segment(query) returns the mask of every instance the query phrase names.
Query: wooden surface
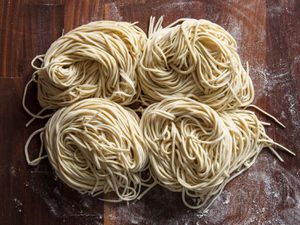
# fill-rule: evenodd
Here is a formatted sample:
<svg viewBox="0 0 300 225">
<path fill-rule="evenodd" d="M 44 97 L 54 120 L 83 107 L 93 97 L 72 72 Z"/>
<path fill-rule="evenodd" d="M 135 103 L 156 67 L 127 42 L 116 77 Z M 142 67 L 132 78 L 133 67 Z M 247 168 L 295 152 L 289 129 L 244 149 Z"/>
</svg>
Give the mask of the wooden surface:
<svg viewBox="0 0 300 225">
<path fill-rule="evenodd" d="M 219 0 L 187 1 L 129 0 L 125 1 L 91 0 L 82 1 L 28 0 L 0 0 L 0 156 L 0 225 L 50 225 L 117 224 L 279 224 L 300 224 L 300 61 L 300 0 L 240 0 L 223 1 Z M 165 15 L 164 25 L 180 17 L 206 18 L 223 26 L 236 38 L 243 62 L 249 62 L 256 93 L 255 103 L 277 117 L 288 127 L 284 130 L 274 125 L 266 130 L 270 136 L 297 153 L 295 158 L 281 152 L 286 163 L 280 163 L 267 149 L 260 155 L 253 167 L 230 183 L 208 212 L 203 213 L 198 210 L 191 210 L 184 207 L 179 194 L 169 192 L 158 187 L 149 192 L 141 201 L 132 203 L 104 204 L 100 201 L 87 196 L 83 196 L 65 186 L 55 177 L 47 160 L 37 167 L 26 166 L 23 150 L 24 145 L 29 134 L 44 123 L 36 122 L 27 129 L 23 126 L 30 118 L 22 109 L 21 104 L 22 92 L 33 71 L 29 63 L 35 55 L 44 53 L 52 42 L 60 36 L 64 28 L 65 32 L 89 21 L 108 19 L 130 21 L 140 21 L 139 26 L 146 31 L 150 15 L 158 16 Z M 31 108 L 38 110 L 35 94 L 35 87 L 31 87 L 29 102 Z M 35 141 L 31 146 L 32 151 L 36 152 L 39 143 Z M 263 120 L 269 120 L 262 116 Z"/>
</svg>

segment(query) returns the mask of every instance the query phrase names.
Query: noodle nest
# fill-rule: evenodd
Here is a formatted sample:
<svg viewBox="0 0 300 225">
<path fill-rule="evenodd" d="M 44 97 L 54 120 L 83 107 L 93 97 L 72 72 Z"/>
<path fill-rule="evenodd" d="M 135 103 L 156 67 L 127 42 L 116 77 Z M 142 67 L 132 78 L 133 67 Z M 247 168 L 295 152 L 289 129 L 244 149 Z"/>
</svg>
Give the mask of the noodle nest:
<svg viewBox="0 0 300 225">
<path fill-rule="evenodd" d="M 102 193 L 115 192 L 121 200 L 133 200 L 139 195 L 143 181 L 141 176 L 141 172 L 147 165 L 147 155 L 139 126 L 139 118 L 132 110 L 124 108 L 115 103 L 108 100 L 95 98 L 80 101 L 68 107 L 63 108 L 57 111 L 51 118 L 46 125 L 44 133 L 44 141 L 49 160 L 59 178 L 71 187 L 83 193 L 89 193 L 93 195 L 97 195 Z"/>
<path fill-rule="evenodd" d="M 37 56 L 43 62 L 40 68 L 35 66 L 33 61 L 33 67 L 37 70 L 32 79 L 37 82 L 38 88 L 38 98 L 40 105 L 51 109 L 55 109 L 69 105 L 79 100 L 94 97 L 99 97 L 111 100 L 122 105 L 128 105 L 136 101 L 140 94 L 140 90 L 137 84 L 137 77 L 136 68 L 144 48 L 146 40 L 146 36 L 144 32 L 134 24 L 125 22 L 103 21 L 96 21 L 79 27 L 69 32 L 61 37 L 52 44 L 44 56 Z"/>
<path fill-rule="evenodd" d="M 206 104 L 218 111 L 249 105 L 253 100 L 254 92 L 252 82 L 246 70 L 242 66 L 237 50 L 236 42 L 232 36 L 220 26 L 206 20 L 185 19 L 181 19 L 164 28 L 160 27 L 160 20 L 153 29 L 154 21 L 152 20 L 150 26 L 150 36 L 144 53 L 142 57 L 139 69 L 139 81 L 142 91 L 142 102 L 146 105 L 162 100 L 170 96 L 189 97 Z"/>
<path fill-rule="evenodd" d="M 185 97 L 169 97 L 158 103 L 153 104 L 148 107 L 143 114 L 140 124 L 148 151 L 153 176 L 159 184 L 174 192 L 182 192 L 182 198 L 184 203 L 191 208 L 209 207 L 220 193 L 228 182 L 250 167 L 264 147 L 269 147 L 278 158 L 283 160 L 271 146 L 276 145 L 291 153 L 289 150 L 277 143 L 267 136 L 262 122 L 260 122 L 254 113 L 248 110 L 237 109 L 218 113 L 207 105 Z"/>
</svg>

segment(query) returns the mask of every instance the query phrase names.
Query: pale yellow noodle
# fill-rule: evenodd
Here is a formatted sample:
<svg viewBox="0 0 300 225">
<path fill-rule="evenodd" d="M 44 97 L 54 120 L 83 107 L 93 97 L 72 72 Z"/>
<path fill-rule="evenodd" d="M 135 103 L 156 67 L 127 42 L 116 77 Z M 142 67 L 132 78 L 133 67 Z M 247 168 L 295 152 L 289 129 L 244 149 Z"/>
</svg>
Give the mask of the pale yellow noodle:
<svg viewBox="0 0 300 225">
<path fill-rule="evenodd" d="M 37 56 L 31 64 L 36 70 L 25 88 L 23 102 L 24 109 L 35 118 L 46 118 L 51 116 L 45 127 L 34 132 L 29 138 L 25 146 L 25 154 L 28 164 L 36 165 L 44 158 L 48 158 L 58 177 L 70 187 L 82 193 L 88 193 L 95 196 L 104 193 L 115 192 L 118 198 L 109 200 L 113 202 L 139 199 L 158 183 L 171 191 L 182 193 L 182 201 L 190 208 L 208 208 L 231 180 L 249 168 L 254 162 L 263 148 L 268 147 L 279 160 L 284 161 L 274 148 L 276 146 L 289 153 L 295 154 L 288 149 L 272 140 L 266 133 L 264 126 L 270 124 L 259 120 L 255 114 L 245 108 L 251 107 L 257 109 L 284 127 L 276 118 L 252 104 L 254 92 L 248 69 L 244 69 L 239 56 L 234 38 L 220 26 L 206 20 L 180 19 L 163 29 L 161 17 L 155 25 L 155 18 L 150 19 L 148 39 L 142 30 L 134 24 L 124 22 L 102 21 L 93 22 L 70 31 L 52 44 L 45 55 Z M 38 100 L 43 109 L 36 115 L 26 108 L 26 93 L 31 81 L 38 84 Z M 32 138 L 39 133 L 42 143 L 37 158 L 32 160 L 29 156 L 29 144 Z M 140 101 L 142 105 L 137 110 L 143 115 L 141 120 L 132 109 L 122 107 Z M 53 114 L 42 115 L 48 109 L 57 111 Z M 34 65 L 37 60 L 42 62 L 41 68 Z M 151 167 L 146 177 L 141 174 Z M 43 155 L 43 145 L 48 153 Z M 142 192 L 143 187 L 147 188 Z"/>
<path fill-rule="evenodd" d="M 273 152 L 280 160 L 281 158 L 271 146 L 277 145 L 285 150 L 290 151 L 278 144 L 268 137 L 262 124 L 253 112 L 247 110 L 237 109 L 219 113 L 207 105 L 185 97 L 169 97 L 158 103 L 153 104 L 148 107 L 143 114 L 140 124 L 145 140 L 146 145 L 149 151 L 149 156 L 152 172 L 158 183 L 172 191 L 178 192 L 182 192 L 182 198 L 184 203 L 191 208 L 209 207 L 220 193 L 228 182 L 250 167 L 255 161 L 258 155 L 264 147 L 270 147 Z"/>
<path fill-rule="evenodd" d="M 87 193 L 95 196 L 102 193 L 115 192 L 118 197 L 116 200 L 123 200 L 128 201 L 136 199 L 140 195 L 142 186 L 149 187 L 147 183 L 150 179 L 146 180 L 142 177 L 142 173 L 147 167 L 148 157 L 141 132 L 139 126 L 139 119 L 135 112 L 130 109 L 126 109 L 112 101 L 98 98 L 89 98 L 91 99 L 82 100 L 59 110 L 51 117 L 43 130 L 42 134 L 49 161 L 58 177 L 65 183 L 72 188 L 77 190 L 82 193 Z M 36 165 L 42 157 L 40 151 L 39 158 L 32 161 L 29 159 L 28 144 L 26 144 L 25 149 L 28 163 L 32 165 Z"/>
<path fill-rule="evenodd" d="M 147 105 L 161 100 L 170 96 L 179 96 L 190 97 L 208 105 L 218 111 L 249 105 L 253 101 L 254 93 L 252 82 L 247 71 L 242 66 L 237 50 L 236 42 L 232 36 L 220 26 L 206 20 L 185 19 L 181 19 L 164 28 L 161 27 L 162 20 L 160 19 L 155 27 L 153 18 L 150 22 L 149 33 L 150 36 L 139 67 L 139 81 L 142 91 L 141 99 L 144 104 Z"/>
<path fill-rule="evenodd" d="M 206 105 L 187 98 L 168 98 L 159 103 L 153 104 L 146 109 L 142 117 L 140 125 L 149 151 L 149 157 L 151 164 L 151 170 L 160 184 L 172 191 L 186 193 L 186 191 L 197 192 L 197 197 L 201 198 L 203 205 L 207 202 L 213 193 L 217 191 L 219 187 L 229 176 L 230 165 L 232 144 L 232 140 L 228 129 L 223 121 L 215 111 Z"/>
<path fill-rule="evenodd" d="M 39 55 L 33 60 L 32 65 L 36 70 L 32 78 L 29 83 L 36 82 L 38 87 L 38 100 L 41 106 L 45 109 L 57 109 L 61 107 L 68 106 L 82 99 L 97 97 L 108 99 L 123 105 L 128 105 L 136 101 L 140 94 L 140 90 L 137 84 L 136 68 L 145 46 L 146 36 L 144 32 L 134 24 L 125 22 L 105 21 L 96 21 L 79 27 L 65 34 L 51 44 L 45 55 Z M 29 110 L 26 106 L 25 101 L 28 84 L 25 89 L 23 104 L 26 111 L 33 116 L 40 118 L 45 118 L 45 116 L 36 115 Z M 41 67 L 35 66 L 36 60 L 42 61 Z"/>
</svg>

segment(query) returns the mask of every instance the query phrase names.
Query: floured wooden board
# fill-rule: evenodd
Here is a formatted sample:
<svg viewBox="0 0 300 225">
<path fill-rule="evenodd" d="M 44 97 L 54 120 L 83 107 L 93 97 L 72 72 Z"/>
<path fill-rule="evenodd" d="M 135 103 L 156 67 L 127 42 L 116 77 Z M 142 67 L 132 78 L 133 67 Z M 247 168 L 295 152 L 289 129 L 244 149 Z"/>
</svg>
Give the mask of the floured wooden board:
<svg viewBox="0 0 300 225">
<path fill-rule="evenodd" d="M 107 225 L 120 224 L 199 224 L 292 224 L 300 224 L 300 18 L 300 2 L 296 0 L 265 0 L 240 1 L 236 0 L 226 1 L 209 0 L 201 1 L 158 1 L 134 0 L 124 1 L 93 0 L 81 1 L 27 0 L 19 1 L 13 0 L 0 3 L 0 125 L 0 180 L 0 223 L 4 225 L 77 224 L 103 224 Z M 131 203 L 109 204 L 87 196 L 83 196 L 65 186 L 54 175 L 47 160 L 35 168 L 26 165 L 23 150 L 27 138 L 32 131 L 41 126 L 43 122 L 37 122 L 27 130 L 24 126 L 29 118 L 21 108 L 21 99 L 24 86 L 33 71 L 30 66 L 30 61 L 35 55 L 44 53 L 52 42 L 60 36 L 63 30 L 66 32 L 80 25 L 94 20 L 107 19 L 133 21 L 140 21 L 139 26 L 146 31 L 150 15 L 158 16 L 165 15 L 164 25 L 181 17 L 203 18 L 219 24 L 227 29 L 237 41 L 243 62 L 249 61 L 250 67 L 250 74 L 254 82 L 256 94 L 255 103 L 275 116 L 285 124 L 287 128 L 282 129 L 273 124 L 266 131 L 275 140 L 296 152 L 297 156 L 293 157 L 282 153 L 285 163 L 279 162 L 268 150 L 264 150 L 255 163 L 249 170 L 232 181 L 208 211 L 204 212 L 188 209 L 181 203 L 181 196 L 158 187 L 153 189 L 140 201 Z M 34 94 L 35 89 L 32 88 L 29 99 L 31 107 L 38 109 Z M 37 149 L 39 142 L 33 142 L 30 149 Z M 260 116 L 261 119 L 268 121 L 266 117 Z"/>
</svg>

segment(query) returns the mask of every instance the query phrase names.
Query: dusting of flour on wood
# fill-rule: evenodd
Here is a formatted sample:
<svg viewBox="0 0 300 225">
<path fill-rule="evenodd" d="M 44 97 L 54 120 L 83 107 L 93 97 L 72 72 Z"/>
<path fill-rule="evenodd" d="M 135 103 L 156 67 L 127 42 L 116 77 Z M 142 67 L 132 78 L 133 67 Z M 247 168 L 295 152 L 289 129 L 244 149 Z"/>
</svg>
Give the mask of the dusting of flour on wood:
<svg viewBox="0 0 300 225">
<path fill-rule="evenodd" d="M 275 157 L 266 152 L 261 154 L 254 165 L 247 172 L 242 175 L 241 182 L 239 176 L 233 185 L 229 184 L 213 204 L 207 211 L 197 210 L 193 210 L 183 207 L 180 201 L 180 194 L 173 193 L 161 188 L 156 188 L 152 190 L 140 201 L 127 204 L 111 205 L 112 213 L 106 215 L 111 221 L 117 224 L 126 221 L 126 224 L 158 224 L 157 221 L 167 225 L 180 224 L 193 224 L 195 214 L 198 219 L 198 224 L 220 224 L 230 216 L 234 214 L 236 207 L 242 212 L 243 217 L 234 222 L 237 224 L 264 224 L 277 224 L 281 225 L 286 224 L 291 224 L 287 221 L 300 221 L 300 183 L 299 178 L 282 167 L 280 162 Z M 278 209 L 281 204 L 285 205 L 285 209 L 280 211 Z M 151 201 L 151 208 L 147 203 Z M 259 168 L 257 164 L 261 164 Z"/>
<path fill-rule="evenodd" d="M 13 197 L 13 202 L 15 206 L 15 208 L 20 214 L 22 212 L 23 204 L 19 199 L 15 197 L 14 199 Z"/>
<path fill-rule="evenodd" d="M 121 21 L 123 20 L 123 16 L 122 16 L 116 3 L 114 2 L 110 3 L 105 4 L 105 15 L 106 19 L 116 20 L 117 21 Z"/>
<path fill-rule="evenodd" d="M 24 186 L 33 192 L 35 196 L 39 197 L 44 203 L 43 207 L 48 207 L 49 213 L 56 217 L 61 218 L 66 221 L 70 217 L 75 217 L 79 219 L 86 224 L 103 225 L 103 203 L 97 199 L 90 196 L 84 195 L 72 190 L 61 182 L 53 173 L 49 165 L 48 164 L 44 170 L 45 165 L 35 167 L 31 172 L 31 177 L 30 175 L 29 180 L 24 183 Z"/>
</svg>

